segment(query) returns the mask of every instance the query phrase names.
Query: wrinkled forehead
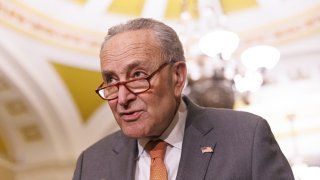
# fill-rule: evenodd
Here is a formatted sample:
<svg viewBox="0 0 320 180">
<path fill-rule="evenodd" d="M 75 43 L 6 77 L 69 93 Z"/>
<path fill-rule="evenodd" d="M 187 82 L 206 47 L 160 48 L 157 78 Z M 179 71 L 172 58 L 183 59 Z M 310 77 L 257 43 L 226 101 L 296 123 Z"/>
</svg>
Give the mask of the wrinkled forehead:
<svg viewBox="0 0 320 180">
<path fill-rule="evenodd" d="M 156 57 L 158 58 L 163 56 L 162 49 L 159 41 L 151 30 L 137 30 L 131 31 L 121 33 L 114 36 L 107 41 L 102 48 L 100 55 L 101 61 L 116 61 L 127 60 L 131 58 L 145 58 Z"/>
<path fill-rule="evenodd" d="M 110 38 L 109 39 L 109 40 L 104 44 L 108 46 L 113 45 L 111 46 L 128 45 L 134 43 L 143 43 L 147 42 L 152 43 L 156 45 L 159 45 L 160 43 L 158 39 L 156 37 L 154 33 L 151 29 L 141 29 L 137 30 L 131 30 L 116 34 Z"/>
</svg>

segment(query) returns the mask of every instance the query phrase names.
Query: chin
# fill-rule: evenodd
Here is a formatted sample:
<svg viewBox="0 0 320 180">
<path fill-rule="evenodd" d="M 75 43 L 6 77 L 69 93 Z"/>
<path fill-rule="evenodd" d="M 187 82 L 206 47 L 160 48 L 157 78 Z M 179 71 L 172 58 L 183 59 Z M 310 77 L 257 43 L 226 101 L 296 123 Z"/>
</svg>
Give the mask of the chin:
<svg viewBox="0 0 320 180">
<path fill-rule="evenodd" d="M 122 131 L 126 136 L 137 139 L 138 138 L 144 138 L 145 136 L 142 130 L 138 130 L 140 129 L 136 127 L 129 127 L 125 128 L 122 128 Z"/>
<path fill-rule="evenodd" d="M 131 138 L 137 139 L 142 138 L 146 137 L 145 136 L 137 133 L 128 133 L 124 132 L 125 135 Z"/>
<path fill-rule="evenodd" d="M 130 122 L 121 121 L 121 123 L 120 125 L 123 133 L 127 136 L 133 138 L 142 138 L 146 137 L 148 130 L 148 128 L 146 128 L 146 125 L 142 119 L 136 121 Z"/>
</svg>

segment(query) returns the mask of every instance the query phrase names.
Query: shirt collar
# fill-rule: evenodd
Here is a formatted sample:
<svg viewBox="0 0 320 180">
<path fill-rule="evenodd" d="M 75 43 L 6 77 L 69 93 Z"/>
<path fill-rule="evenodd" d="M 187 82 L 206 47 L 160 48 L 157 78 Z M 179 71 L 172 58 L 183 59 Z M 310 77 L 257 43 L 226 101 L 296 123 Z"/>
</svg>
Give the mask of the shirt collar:
<svg viewBox="0 0 320 180">
<path fill-rule="evenodd" d="M 181 150 L 182 148 L 182 144 L 184 133 L 185 125 L 187 114 L 187 110 L 185 102 L 182 99 L 180 102 L 179 108 L 175 115 L 173 120 L 170 124 L 169 126 L 159 138 L 163 140 L 172 146 Z M 142 154 L 144 150 L 144 146 L 148 143 L 150 139 L 146 138 L 140 138 L 142 139 L 138 139 L 138 150 L 139 152 L 138 157 Z"/>
</svg>

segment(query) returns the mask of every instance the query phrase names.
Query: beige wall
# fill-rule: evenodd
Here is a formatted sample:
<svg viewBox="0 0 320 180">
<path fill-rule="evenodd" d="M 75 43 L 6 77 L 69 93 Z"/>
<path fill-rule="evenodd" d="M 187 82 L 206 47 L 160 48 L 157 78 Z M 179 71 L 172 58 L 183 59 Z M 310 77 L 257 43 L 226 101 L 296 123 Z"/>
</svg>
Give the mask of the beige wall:
<svg viewBox="0 0 320 180">
<path fill-rule="evenodd" d="M 3 180 L 14 180 L 14 173 L 10 170 L 4 167 L 0 166 L 0 179 Z"/>
</svg>

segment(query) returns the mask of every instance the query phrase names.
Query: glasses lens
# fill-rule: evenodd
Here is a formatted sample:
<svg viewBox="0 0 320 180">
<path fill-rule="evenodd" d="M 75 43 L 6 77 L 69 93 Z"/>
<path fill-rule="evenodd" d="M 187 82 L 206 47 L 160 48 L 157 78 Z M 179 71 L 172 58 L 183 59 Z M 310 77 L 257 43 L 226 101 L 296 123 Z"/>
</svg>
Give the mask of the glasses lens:
<svg viewBox="0 0 320 180">
<path fill-rule="evenodd" d="M 117 87 L 115 86 L 109 86 L 111 87 L 107 87 L 103 89 L 102 88 L 99 92 L 99 95 L 104 99 L 112 99 L 117 97 L 118 91 Z"/>
<path fill-rule="evenodd" d="M 149 80 L 143 79 L 139 79 L 137 80 L 136 80 L 126 83 L 126 87 L 130 89 L 130 91 L 135 92 L 133 93 L 138 93 L 143 92 L 149 89 L 150 85 L 148 81 Z"/>
</svg>

